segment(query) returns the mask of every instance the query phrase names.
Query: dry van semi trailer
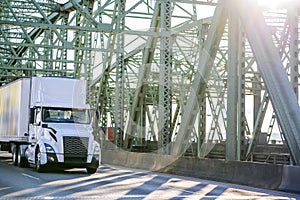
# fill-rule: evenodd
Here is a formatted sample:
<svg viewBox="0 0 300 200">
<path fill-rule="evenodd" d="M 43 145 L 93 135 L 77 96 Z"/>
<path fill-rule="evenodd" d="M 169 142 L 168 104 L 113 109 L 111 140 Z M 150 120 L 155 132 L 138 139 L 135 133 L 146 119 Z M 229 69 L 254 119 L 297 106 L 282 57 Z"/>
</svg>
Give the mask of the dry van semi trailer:
<svg viewBox="0 0 300 200">
<path fill-rule="evenodd" d="M 84 80 L 58 77 L 34 77 L 19 79 L 1 87 L 0 88 L 0 140 L 1 150 L 6 150 L 12 153 L 13 164 L 21 167 L 30 166 L 34 166 L 38 172 L 44 171 L 50 166 L 62 168 L 86 168 L 88 173 L 95 173 L 101 161 L 101 150 L 99 145 L 94 138 L 89 111 L 90 107 L 86 102 L 86 84 Z"/>
</svg>

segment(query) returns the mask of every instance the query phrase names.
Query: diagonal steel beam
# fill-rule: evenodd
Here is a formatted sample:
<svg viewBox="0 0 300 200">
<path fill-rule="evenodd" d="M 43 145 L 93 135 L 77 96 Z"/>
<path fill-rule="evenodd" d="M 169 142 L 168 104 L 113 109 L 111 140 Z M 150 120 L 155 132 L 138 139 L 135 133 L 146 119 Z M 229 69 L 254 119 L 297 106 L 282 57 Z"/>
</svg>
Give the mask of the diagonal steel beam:
<svg viewBox="0 0 300 200">
<path fill-rule="evenodd" d="M 131 107 L 131 111 L 125 128 L 126 137 L 125 138 L 125 144 L 124 142 L 125 148 L 128 144 L 128 138 L 136 133 L 136 128 L 138 117 L 139 119 L 140 110 L 144 96 L 147 84 L 146 81 L 149 74 L 149 70 L 154 56 L 155 46 L 156 48 L 157 38 L 155 37 L 149 37 L 145 46 L 145 49 L 143 53 L 143 59 L 141 68 L 139 70 L 139 74 L 138 81 L 136 89 Z M 160 7 L 158 3 L 157 2 L 151 23 L 151 28 L 155 32 L 159 31 L 159 27 Z"/>
<path fill-rule="evenodd" d="M 295 164 L 300 165 L 300 109 L 294 92 L 284 68 L 277 50 L 272 40 L 271 34 L 266 24 L 263 16 L 256 1 L 239 0 L 231 4 L 236 6 L 236 8 L 230 8 L 238 10 L 241 20 L 257 62 L 259 70 L 264 81 L 268 93 L 279 123 L 284 135 L 292 157 Z"/>
<path fill-rule="evenodd" d="M 206 88 L 207 78 L 212 68 L 213 64 L 222 35 L 223 34 L 227 18 L 227 10 L 223 4 L 221 0 L 220 3 L 216 8 L 214 15 L 212 19 L 212 23 L 208 33 L 208 36 L 204 44 L 204 48 L 202 50 L 200 54 L 200 59 L 197 71 L 195 75 L 191 89 L 189 93 L 188 100 L 183 112 L 182 122 L 172 148 L 171 154 L 175 156 L 180 156 L 190 146 L 189 142 L 197 114 L 200 104 L 199 106 L 200 99 L 204 93 Z"/>
<path fill-rule="evenodd" d="M 91 24 L 92 24 L 96 27 L 98 27 L 99 24 L 87 10 L 83 7 L 82 6 L 78 0 L 72 0 L 70 1 L 77 10 L 91 22 Z"/>
</svg>

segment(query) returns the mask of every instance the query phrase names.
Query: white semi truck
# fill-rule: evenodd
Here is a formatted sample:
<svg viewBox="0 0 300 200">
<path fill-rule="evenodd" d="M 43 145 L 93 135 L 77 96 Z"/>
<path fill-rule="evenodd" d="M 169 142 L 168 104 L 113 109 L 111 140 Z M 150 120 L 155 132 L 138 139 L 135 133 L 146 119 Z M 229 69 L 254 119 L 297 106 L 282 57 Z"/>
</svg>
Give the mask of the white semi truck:
<svg viewBox="0 0 300 200">
<path fill-rule="evenodd" d="M 62 168 L 86 168 L 88 173 L 95 173 L 101 161 L 101 150 L 99 145 L 94 138 L 89 111 L 90 107 L 86 102 L 86 82 L 83 80 L 69 78 L 55 77 L 33 77 L 19 79 L 1 87 L 0 88 L 0 140 L 1 150 L 5 150 L 11 152 L 14 165 L 18 165 L 19 167 L 32 166 L 39 172 L 45 171 L 50 166 Z"/>
</svg>

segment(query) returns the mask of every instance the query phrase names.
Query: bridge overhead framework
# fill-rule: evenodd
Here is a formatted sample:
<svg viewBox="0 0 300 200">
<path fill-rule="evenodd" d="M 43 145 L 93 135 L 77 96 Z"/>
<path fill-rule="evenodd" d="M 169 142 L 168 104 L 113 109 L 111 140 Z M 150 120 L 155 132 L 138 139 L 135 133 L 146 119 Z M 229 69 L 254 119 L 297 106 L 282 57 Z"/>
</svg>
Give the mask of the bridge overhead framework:
<svg viewBox="0 0 300 200">
<path fill-rule="evenodd" d="M 257 161 L 286 164 L 300 165 L 299 62 L 300 58 L 299 25 L 300 5 L 298 0 L 280 0 L 267 4 L 268 0 L 218 0 L 116 0 L 1 0 L 0 8 L 0 84 L 3 85 L 17 78 L 35 76 L 65 76 L 86 79 L 88 92 L 87 99 L 93 109 L 99 112 L 99 126 L 104 127 L 106 135 L 110 135 L 110 141 L 115 149 L 124 149 L 128 151 L 154 152 L 161 155 L 165 155 L 219 158 L 231 161 Z M 100 137 L 105 149 L 108 145 L 104 135 Z"/>
</svg>

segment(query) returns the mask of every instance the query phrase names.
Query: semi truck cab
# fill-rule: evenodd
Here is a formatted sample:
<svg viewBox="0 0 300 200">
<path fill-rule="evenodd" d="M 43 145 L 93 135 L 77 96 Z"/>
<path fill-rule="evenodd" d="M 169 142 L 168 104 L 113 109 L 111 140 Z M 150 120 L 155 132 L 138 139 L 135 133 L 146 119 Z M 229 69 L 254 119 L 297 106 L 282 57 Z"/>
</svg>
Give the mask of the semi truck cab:
<svg viewBox="0 0 300 200">
<path fill-rule="evenodd" d="M 46 170 L 48 166 L 52 166 L 62 168 L 73 168 L 82 167 L 86 168 L 88 173 L 95 173 L 101 161 L 101 150 L 93 134 L 90 115 L 90 107 L 86 102 L 86 81 L 79 79 L 61 77 L 32 77 L 30 78 L 22 78 L 1 87 L 0 88 L 0 149 L 12 152 L 13 164 L 21 167 L 29 165 L 35 167 L 37 171 L 41 172 Z"/>
<path fill-rule="evenodd" d="M 62 168 L 77 167 L 85 167 L 89 173 L 95 173 L 99 165 L 100 159 L 100 149 L 99 145 L 95 140 L 93 134 L 93 130 L 91 126 L 89 110 L 88 108 L 76 108 L 54 107 L 33 107 L 30 112 L 31 114 L 29 126 L 29 142 L 31 143 L 26 150 L 25 154 L 29 163 L 35 165 L 36 170 L 40 172 L 44 171 L 46 167 L 51 166 Z"/>
</svg>

